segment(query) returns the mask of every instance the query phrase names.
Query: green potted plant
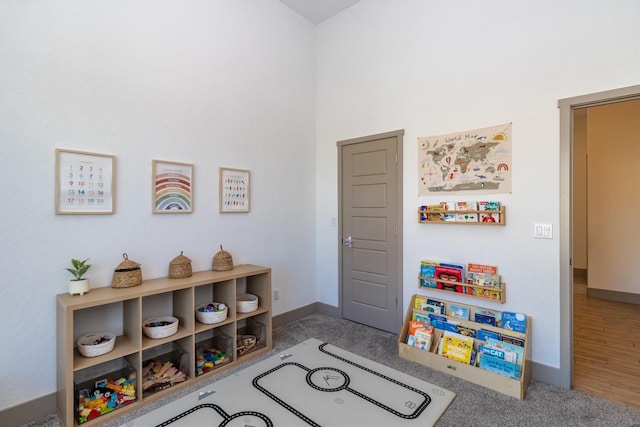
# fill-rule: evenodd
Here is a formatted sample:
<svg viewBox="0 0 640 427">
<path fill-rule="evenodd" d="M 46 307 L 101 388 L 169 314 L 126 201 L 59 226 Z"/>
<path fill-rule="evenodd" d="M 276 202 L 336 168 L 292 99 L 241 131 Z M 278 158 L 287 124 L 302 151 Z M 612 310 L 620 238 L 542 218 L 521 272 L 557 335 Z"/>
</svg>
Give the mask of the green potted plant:
<svg viewBox="0 0 640 427">
<path fill-rule="evenodd" d="M 87 263 L 88 259 L 83 260 L 73 259 L 72 258 L 71 263 L 73 268 L 64 268 L 68 271 L 75 277 L 69 281 L 69 294 L 72 295 L 77 295 L 75 294 L 83 295 L 89 291 L 89 279 L 85 279 L 84 275 L 89 269 L 91 265 Z"/>
</svg>

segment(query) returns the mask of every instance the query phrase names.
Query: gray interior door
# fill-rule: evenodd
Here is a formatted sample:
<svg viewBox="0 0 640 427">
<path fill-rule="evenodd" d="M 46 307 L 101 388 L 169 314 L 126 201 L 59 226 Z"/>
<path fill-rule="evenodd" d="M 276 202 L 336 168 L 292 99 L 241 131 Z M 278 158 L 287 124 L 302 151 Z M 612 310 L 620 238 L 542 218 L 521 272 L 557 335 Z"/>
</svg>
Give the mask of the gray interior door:
<svg viewBox="0 0 640 427">
<path fill-rule="evenodd" d="M 340 232 L 342 242 L 340 256 L 342 314 L 344 318 L 398 334 L 402 321 L 402 222 L 402 130 L 339 142 L 340 184 Z"/>
</svg>

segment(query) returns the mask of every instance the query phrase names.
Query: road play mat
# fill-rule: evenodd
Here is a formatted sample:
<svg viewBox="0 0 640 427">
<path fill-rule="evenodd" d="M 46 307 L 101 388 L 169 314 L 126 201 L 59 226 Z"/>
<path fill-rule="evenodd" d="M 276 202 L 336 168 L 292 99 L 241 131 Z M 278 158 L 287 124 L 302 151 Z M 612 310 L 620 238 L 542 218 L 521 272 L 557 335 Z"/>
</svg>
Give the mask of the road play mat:
<svg viewBox="0 0 640 427">
<path fill-rule="evenodd" d="M 129 427 L 165 426 L 172 427 L 187 427 L 213 426 L 217 427 L 324 426 L 381 426 L 433 426 L 455 397 L 454 393 L 316 339 L 310 339 L 279 354 L 273 356 L 127 423 Z"/>
</svg>

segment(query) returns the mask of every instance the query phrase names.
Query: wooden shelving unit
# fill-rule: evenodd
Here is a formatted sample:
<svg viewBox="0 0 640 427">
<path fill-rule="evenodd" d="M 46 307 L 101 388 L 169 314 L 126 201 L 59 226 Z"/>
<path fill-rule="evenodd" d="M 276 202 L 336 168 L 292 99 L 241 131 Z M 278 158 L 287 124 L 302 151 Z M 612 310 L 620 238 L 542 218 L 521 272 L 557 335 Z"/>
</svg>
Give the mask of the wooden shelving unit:
<svg viewBox="0 0 640 427">
<path fill-rule="evenodd" d="M 484 225 L 493 226 L 497 225 L 502 226 L 506 225 L 506 209 L 502 205 L 498 211 L 490 210 L 443 210 L 441 211 L 437 210 L 429 211 L 418 208 L 418 222 L 427 224 L 454 224 L 477 225 Z M 450 214 L 458 215 L 459 214 L 475 214 L 479 215 L 484 214 L 499 214 L 499 221 L 493 222 L 471 221 L 448 221 L 436 219 L 429 219 L 429 215 Z"/>
<path fill-rule="evenodd" d="M 488 301 L 498 302 L 504 304 L 506 301 L 506 284 L 502 281 L 499 288 L 483 286 L 452 281 L 442 279 L 419 276 L 418 279 L 418 284 L 420 289 L 440 291 L 440 292 L 453 293 Z M 422 286 L 422 280 L 432 282 L 443 283 L 447 287 L 472 289 L 477 292 L 471 293 L 466 293 L 444 288 L 437 288 Z M 494 294 L 498 294 L 495 297 Z"/>
<path fill-rule="evenodd" d="M 406 344 L 409 326 L 413 314 L 416 295 L 414 295 L 407 310 L 403 327 L 398 339 L 398 352 L 399 356 L 438 370 L 518 399 L 523 399 L 531 379 L 531 364 L 529 360 L 530 354 L 530 330 L 531 320 L 528 315 L 526 333 L 520 333 L 493 326 L 445 316 L 461 325 L 478 330 L 483 329 L 506 334 L 523 339 L 525 343 L 524 352 L 525 356 L 521 366 L 522 372 L 520 379 L 516 379 L 485 370 L 477 367 L 453 360 L 437 354 L 437 339 L 443 332 L 436 329 L 436 338 L 430 350 L 423 350 Z M 477 307 L 466 305 L 472 309 L 471 318 Z M 439 299 L 445 303 L 448 312 L 450 302 Z"/>
<path fill-rule="evenodd" d="M 100 372 L 112 365 L 125 365 L 136 372 L 136 401 L 82 424 L 87 427 L 99 425 L 125 413 L 191 384 L 196 380 L 215 374 L 272 349 L 271 268 L 252 265 L 237 265 L 232 270 L 220 272 L 210 271 L 196 272 L 191 277 L 180 279 L 159 278 L 143 281 L 142 285 L 128 288 L 97 288 L 82 296 L 57 295 L 57 407 L 64 427 L 77 426 L 75 385 L 94 370 Z M 142 374 L 145 362 L 165 348 L 177 349 L 185 358 L 186 380 L 169 388 L 152 393 L 144 392 Z M 232 360 L 204 374 L 196 371 L 196 349 L 201 343 L 221 338 L 228 342 L 227 355 Z M 117 335 L 115 348 L 107 354 L 90 358 L 81 357 L 76 347 L 76 340 L 85 333 L 111 330 Z M 149 317 L 171 315 L 179 319 L 179 330 L 170 337 L 159 339 L 148 338 L 142 332 L 143 322 Z M 224 302 L 228 307 L 227 319 L 217 324 L 202 324 L 195 319 L 195 308 L 201 303 Z M 248 313 L 236 313 L 236 294 L 250 293 L 258 296 L 259 304 L 255 311 Z M 253 350 L 241 355 L 237 354 L 236 336 L 243 333 L 253 333 L 259 340 Z"/>
</svg>

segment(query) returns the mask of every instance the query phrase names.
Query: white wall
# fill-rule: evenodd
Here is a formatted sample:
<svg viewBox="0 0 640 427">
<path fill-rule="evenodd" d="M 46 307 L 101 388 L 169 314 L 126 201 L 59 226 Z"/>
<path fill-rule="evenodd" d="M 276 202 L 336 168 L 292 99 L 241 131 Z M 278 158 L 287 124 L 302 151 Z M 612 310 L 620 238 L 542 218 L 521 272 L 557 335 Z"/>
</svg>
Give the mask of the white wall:
<svg viewBox="0 0 640 427">
<path fill-rule="evenodd" d="M 462 262 L 497 264 L 507 286 L 507 303 L 503 306 L 452 295 L 448 298 L 491 307 L 525 312 L 532 317 L 532 359 L 538 363 L 558 368 L 560 343 L 559 255 L 559 124 L 558 99 L 638 84 L 640 32 L 636 17 L 640 16 L 640 3 L 633 0 L 609 2 L 539 1 L 442 2 L 418 0 L 396 1 L 364 0 L 318 27 L 317 140 L 317 243 L 319 299 L 327 304 L 338 304 L 337 231 L 330 226 L 330 218 L 337 216 L 337 156 L 336 141 L 403 128 L 405 132 L 404 171 L 404 307 L 417 290 L 418 262 L 423 258 Z M 513 122 L 513 193 L 495 196 L 508 208 L 506 227 L 428 226 L 416 223 L 417 206 L 440 201 L 441 197 L 417 197 L 417 138 L 505 123 Z M 534 222 L 552 223 L 555 234 L 552 240 L 533 239 Z"/>
<path fill-rule="evenodd" d="M 314 256 L 315 198 L 315 27 L 276 0 L 148 1 L 36 1 L 6 0 L 0 3 L 0 174 L 3 184 L 0 218 L 3 245 L 0 251 L 0 314 L 0 410 L 55 392 L 55 294 L 66 292 L 69 275 L 64 269 L 72 257 L 89 258 L 94 266 L 88 274 L 93 286 L 109 286 L 114 266 L 121 262 L 123 251 L 141 264 L 144 278 L 166 276 L 169 261 L 182 251 L 192 259 L 194 271 L 208 269 L 220 243 L 233 255 L 235 263 L 254 263 L 273 267 L 273 286 L 279 288 L 281 299 L 273 304 L 275 315 L 316 301 Z M 116 155 L 117 203 L 115 215 L 54 215 L 54 181 L 55 147 Z M 187 215 L 151 215 L 151 162 L 154 158 L 195 164 L 194 214 Z M 251 212 L 247 214 L 218 214 L 218 167 L 222 166 L 251 169 Z"/>
</svg>

